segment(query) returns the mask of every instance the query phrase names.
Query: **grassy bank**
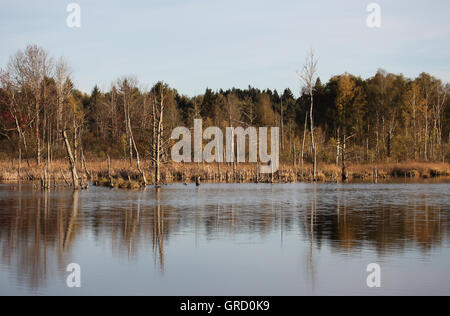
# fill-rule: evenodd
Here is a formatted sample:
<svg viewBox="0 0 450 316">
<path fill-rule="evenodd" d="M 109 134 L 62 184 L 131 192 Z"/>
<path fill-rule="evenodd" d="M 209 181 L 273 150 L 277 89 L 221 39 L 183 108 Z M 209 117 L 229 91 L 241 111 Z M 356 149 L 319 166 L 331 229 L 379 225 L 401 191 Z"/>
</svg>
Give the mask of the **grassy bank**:
<svg viewBox="0 0 450 316">
<path fill-rule="evenodd" d="M 166 164 L 161 167 L 161 179 L 164 184 L 177 183 L 195 183 L 198 178 L 203 182 L 226 183 L 237 183 L 274 182 L 278 183 L 301 182 L 312 182 L 312 165 L 293 167 L 292 165 L 282 164 L 279 171 L 274 175 L 260 175 L 255 164 L 240 164 L 235 168 L 228 164 L 204 164 Z M 350 180 L 366 181 L 385 180 L 399 178 L 421 178 L 425 179 L 450 176 L 450 163 L 433 163 L 409 162 L 407 163 L 389 163 L 354 165 L 348 165 L 348 176 Z M 107 161 L 95 160 L 86 162 L 86 168 L 78 165 L 78 172 L 84 183 L 92 183 L 98 185 L 116 187 L 126 189 L 138 189 L 142 185 L 141 176 L 134 163 L 131 167 L 129 161 L 121 160 L 112 160 L 110 175 Z M 18 161 L 0 161 L 0 181 L 19 181 L 26 182 L 41 181 L 46 177 L 50 185 L 69 185 L 71 181 L 71 176 L 68 163 L 64 161 L 56 161 L 51 163 L 46 176 L 45 171 L 45 165 L 39 167 L 33 162 L 29 167 L 25 162 L 21 163 L 20 173 Z M 342 181 L 341 168 L 332 165 L 320 164 L 318 168 L 318 181 L 335 183 Z M 153 183 L 154 171 L 147 160 L 142 163 L 148 182 Z"/>
</svg>

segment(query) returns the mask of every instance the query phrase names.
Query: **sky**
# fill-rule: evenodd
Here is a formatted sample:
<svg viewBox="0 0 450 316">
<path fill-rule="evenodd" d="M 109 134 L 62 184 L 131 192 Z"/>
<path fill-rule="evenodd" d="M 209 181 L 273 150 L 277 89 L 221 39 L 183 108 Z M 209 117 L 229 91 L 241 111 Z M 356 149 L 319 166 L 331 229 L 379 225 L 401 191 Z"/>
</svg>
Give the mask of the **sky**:
<svg viewBox="0 0 450 316">
<path fill-rule="evenodd" d="M 379 68 L 413 77 L 424 71 L 450 83 L 450 0 L 421 1 L 413 0 L 317 0 L 313 1 L 291 0 L 72 0 L 16 0 L 12 1 L 0 0 L 0 68 L 4 68 L 12 55 L 29 44 L 36 44 L 44 48 L 55 58 L 62 56 L 70 63 L 76 88 L 89 93 L 96 84 L 103 90 L 109 89 L 112 82 L 123 76 L 136 76 L 144 90 L 162 79 L 181 93 L 191 96 L 204 93 L 207 87 L 213 89 L 246 88 L 250 85 L 262 89 L 276 89 L 280 91 L 289 87 L 297 96 L 302 88 L 296 72 L 303 65 L 307 51 L 312 47 L 319 58 L 319 75 L 323 83 L 335 75 L 347 72 L 366 78 L 373 76 Z M 68 16 L 67 5 L 73 2 L 79 4 L 81 9 L 81 28 L 68 28 L 66 21 Z M 371 1 L 381 6 L 381 28 L 369 28 L 366 21 L 369 14 L 366 10 Z"/>
</svg>

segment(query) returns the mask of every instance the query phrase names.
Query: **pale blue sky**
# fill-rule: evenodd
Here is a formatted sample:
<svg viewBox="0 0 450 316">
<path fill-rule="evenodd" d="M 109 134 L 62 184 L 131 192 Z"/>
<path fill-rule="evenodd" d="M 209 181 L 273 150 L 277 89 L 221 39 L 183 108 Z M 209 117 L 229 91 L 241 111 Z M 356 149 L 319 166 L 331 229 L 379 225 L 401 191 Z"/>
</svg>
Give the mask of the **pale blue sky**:
<svg viewBox="0 0 450 316">
<path fill-rule="evenodd" d="M 143 86 L 150 86 L 158 80 L 164 80 L 181 93 L 191 95 L 203 93 L 207 86 L 213 89 L 254 86 L 261 88 L 283 89 L 289 87 L 297 94 L 301 88 L 295 72 L 303 64 L 306 51 L 312 46 L 320 57 L 319 74 L 324 82 L 334 75 L 349 72 L 366 78 L 372 76 L 380 66 L 391 72 L 414 76 L 424 71 L 450 82 L 450 0 L 421 1 L 403 0 L 390 1 L 386 0 L 318 0 L 312 1 L 290 0 L 115 0 L 80 0 L 76 1 L 54 0 L 0 0 L 0 67 L 4 67 L 12 54 L 32 42 L 45 48 L 54 56 L 64 55 L 73 69 L 74 81 L 79 89 L 89 92 L 95 84 L 106 90 L 112 81 L 123 75 L 136 75 Z M 371 2 L 380 3 L 382 10 L 382 28 L 371 29 L 366 26 L 366 6 Z M 66 6 L 72 2 L 80 4 L 82 11 L 82 26 L 79 30 L 66 27 Z"/>
</svg>

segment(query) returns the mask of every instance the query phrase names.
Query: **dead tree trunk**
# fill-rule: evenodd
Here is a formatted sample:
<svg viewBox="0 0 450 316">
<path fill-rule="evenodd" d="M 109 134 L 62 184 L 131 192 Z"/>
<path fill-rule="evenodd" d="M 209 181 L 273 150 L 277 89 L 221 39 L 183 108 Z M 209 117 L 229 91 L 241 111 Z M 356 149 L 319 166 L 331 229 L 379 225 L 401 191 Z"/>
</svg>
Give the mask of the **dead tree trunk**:
<svg viewBox="0 0 450 316">
<path fill-rule="evenodd" d="M 155 153 L 156 157 L 153 157 L 155 165 L 155 185 L 159 187 L 161 180 L 161 171 L 160 169 L 162 152 L 163 142 L 163 123 L 165 104 L 165 85 L 161 82 L 160 91 L 160 98 L 157 110 L 158 117 L 154 116 L 154 122 L 156 119 L 156 144 Z"/>
<path fill-rule="evenodd" d="M 28 148 L 26 140 L 26 137 L 24 132 L 20 126 L 17 115 L 11 111 L 11 113 L 13 116 L 15 120 L 16 128 L 18 133 L 19 139 L 19 143 L 21 138 L 24 146 L 25 153 L 25 157 L 27 162 L 28 167 L 30 167 L 29 156 L 28 152 Z"/>
<path fill-rule="evenodd" d="M 311 142 L 313 153 L 313 181 L 316 182 L 317 178 L 317 152 L 315 140 L 314 135 L 314 121 L 313 117 L 314 101 L 314 81 L 317 75 L 317 68 L 318 60 L 315 56 L 314 51 L 311 49 L 306 58 L 306 61 L 303 70 L 300 74 L 300 78 L 302 79 L 305 84 L 310 96 L 310 108 L 309 112 L 310 120 L 310 124 Z"/>
<path fill-rule="evenodd" d="M 73 138 L 73 155 L 75 166 L 76 166 L 78 159 L 77 155 L 78 151 L 78 128 L 76 125 L 76 123 L 74 119 L 73 126 L 74 135 Z"/>
<path fill-rule="evenodd" d="M 312 87 L 310 91 L 311 99 L 310 118 L 310 122 L 311 138 L 313 153 L 313 181 L 316 182 L 317 178 L 317 153 L 314 135 L 314 130 L 313 111 L 313 107 L 314 101 L 313 96 L 313 92 Z"/>
<path fill-rule="evenodd" d="M 302 147 L 301 156 L 301 164 L 303 167 L 304 163 L 304 153 L 306 137 L 307 128 L 308 120 L 308 116 L 309 112 L 307 110 L 306 112 L 305 123 L 304 127 L 304 131 Z"/>
<path fill-rule="evenodd" d="M 79 180 L 76 165 L 75 159 L 72 153 L 71 147 L 65 129 L 62 133 L 62 134 L 66 149 L 70 165 L 71 175 L 72 173 L 72 179 L 74 190 L 78 190 L 79 188 Z"/>
<path fill-rule="evenodd" d="M 336 154 L 336 167 L 340 166 L 339 165 L 340 148 L 341 144 L 339 143 L 341 142 L 340 139 L 340 128 L 338 128 L 337 131 L 337 137 Z"/>
<path fill-rule="evenodd" d="M 345 182 L 348 180 L 347 170 L 346 159 L 346 131 L 344 127 L 343 131 L 342 140 L 342 158 L 341 156 L 342 164 L 342 181 Z"/>
<path fill-rule="evenodd" d="M 62 169 L 60 168 L 59 168 L 61 175 L 63 179 L 67 186 L 70 186 L 70 184 L 66 178 L 64 174 Z"/>
<path fill-rule="evenodd" d="M 81 154 L 81 160 L 82 166 L 86 175 L 87 179 L 92 180 L 92 176 L 88 169 L 87 168 L 86 160 L 84 155 L 84 151 L 82 147 L 81 148 L 80 150 Z"/>
<path fill-rule="evenodd" d="M 35 112 L 36 110 L 35 117 L 35 134 L 37 147 L 36 158 L 37 165 L 40 166 L 40 165 L 41 159 L 40 161 L 41 153 L 40 141 L 39 122 L 40 122 L 39 117 L 39 112 L 40 110 L 39 105 L 39 101 L 37 101 L 35 107 Z"/>
<path fill-rule="evenodd" d="M 155 184 L 156 186 L 160 185 L 161 175 L 160 171 L 161 157 L 161 149 L 162 141 L 161 137 L 162 121 L 162 114 L 161 112 L 161 117 L 159 123 L 158 122 L 157 136 L 156 145 L 155 174 Z"/>
</svg>

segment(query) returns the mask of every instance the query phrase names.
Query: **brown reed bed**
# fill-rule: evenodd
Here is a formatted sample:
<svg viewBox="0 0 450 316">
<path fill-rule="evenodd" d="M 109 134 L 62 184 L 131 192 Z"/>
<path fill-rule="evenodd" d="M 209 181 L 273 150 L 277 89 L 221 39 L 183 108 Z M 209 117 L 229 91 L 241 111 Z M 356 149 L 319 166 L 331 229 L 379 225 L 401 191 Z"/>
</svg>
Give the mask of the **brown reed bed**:
<svg viewBox="0 0 450 316">
<path fill-rule="evenodd" d="M 387 163 L 364 165 L 354 165 L 349 167 L 349 172 L 353 178 L 364 178 L 373 177 L 375 169 L 378 173 L 378 177 L 386 179 L 389 178 L 418 178 L 427 179 L 441 177 L 450 177 L 450 164 L 446 163 L 424 162 L 404 162 L 402 163 Z"/>
<path fill-rule="evenodd" d="M 161 172 L 162 184 L 181 183 L 195 183 L 200 178 L 202 182 L 221 183 L 280 183 L 309 182 L 313 181 L 312 165 L 308 164 L 294 167 L 290 164 L 281 164 L 278 172 L 273 175 L 268 174 L 262 175 L 259 171 L 260 166 L 253 164 L 238 164 L 235 168 L 232 164 L 202 163 L 169 163 L 162 165 Z M 445 163 L 404 162 L 406 163 L 388 163 L 348 165 L 348 175 L 350 180 L 361 181 L 372 181 L 378 179 L 410 178 L 414 179 L 418 178 L 427 179 L 441 177 L 450 177 L 450 164 Z M 86 162 L 87 173 L 80 163 L 78 171 L 83 183 L 92 183 L 96 185 L 114 187 L 125 189 L 137 189 L 142 187 L 142 179 L 135 162 L 130 166 L 129 160 L 111 160 L 111 174 L 110 176 L 107 161 L 98 159 Z M 18 161 L 10 161 L 0 161 L 0 181 L 20 181 L 25 182 L 42 181 L 46 176 L 48 183 L 55 185 L 70 185 L 71 176 L 68 163 L 62 159 L 49 164 L 47 175 L 45 173 L 46 165 L 42 164 L 39 168 L 34 162 L 29 168 L 26 163 L 22 161 L 19 173 Z M 336 183 L 342 180 L 341 168 L 334 165 L 324 164 L 319 164 L 318 168 L 317 181 L 322 182 Z M 149 161 L 143 161 L 144 170 L 149 184 L 153 184 L 154 178 L 154 171 Z"/>
</svg>

